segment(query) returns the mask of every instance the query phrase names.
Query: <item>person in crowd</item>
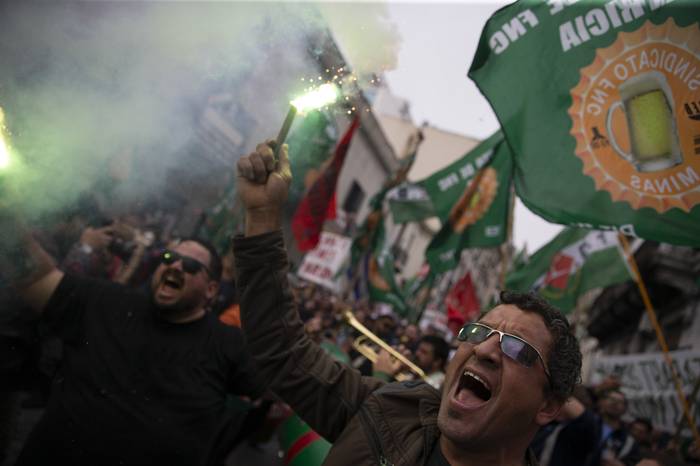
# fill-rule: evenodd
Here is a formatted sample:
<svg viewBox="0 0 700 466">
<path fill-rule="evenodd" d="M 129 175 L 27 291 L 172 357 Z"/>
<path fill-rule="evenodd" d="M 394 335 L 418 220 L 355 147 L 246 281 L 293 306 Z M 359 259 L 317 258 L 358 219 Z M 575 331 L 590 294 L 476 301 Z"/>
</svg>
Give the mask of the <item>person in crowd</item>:
<svg viewBox="0 0 700 466">
<path fill-rule="evenodd" d="M 449 354 L 449 345 L 443 338 L 434 335 L 422 337 L 414 354 L 415 363 L 426 373 L 426 381 L 435 388 L 440 390 L 445 378 L 445 367 L 447 363 Z"/>
<path fill-rule="evenodd" d="M 649 452 L 642 455 L 642 459 L 635 466 L 686 466 L 687 464 L 677 457 L 677 455 L 670 452 Z"/>
<path fill-rule="evenodd" d="M 0 241 L 0 265 L 27 304 L 40 315 L 41 324 L 62 338 L 65 348 L 61 368 L 54 380 L 48 405 L 43 416 L 30 435 L 17 462 L 19 466 L 56 464 L 87 465 L 132 465 L 161 464 L 191 466 L 204 461 L 219 428 L 230 423 L 225 405 L 226 393 L 232 393 L 256 398 L 265 390 L 250 360 L 241 330 L 221 324 L 206 308 L 217 292 L 221 271 L 220 257 L 209 244 L 197 239 L 183 240 L 172 249 L 164 252 L 152 279 L 149 294 L 111 282 L 70 275 L 58 269 L 51 258 L 20 226 L 19 222 L 7 210 L 0 212 L 0 226 L 5 233 Z"/>
<path fill-rule="evenodd" d="M 101 227 L 87 226 L 82 232 L 79 240 L 71 246 L 66 256 L 61 262 L 60 269 L 73 275 L 81 275 L 111 280 L 118 283 L 128 284 L 141 264 L 146 250 L 152 244 L 152 238 L 148 235 L 129 225 L 121 222 L 110 222 L 109 224 Z"/>
<path fill-rule="evenodd" d="M 653 451 L 653 438 L 654 430 L 653 425 L 648 418 L 637 417 L 629 424 L 628 429 L 630 434 L 636 441 L 642 455 L 649 452 Z"/>
<path fill-rule="evenodd" d="M 86 275 L 98 278 L 110 279 L 109 275 L 111 263 L 111 255 L 109 247 L 113 239 L 113 225 L 108 225 L 101 227 L 95 227 L 87 226 L 82 232 L 78 241 L 71 246 L 66 255 L 61 262 L 61 269 L 74 275 Z"/>
<path fill-rule="evenodd" d="M 376 312 L 373 315 L 374 319 L 373 326 L 375 334 L 384 341 L 392 346 L 396 346 L 399 342 L 399 341 L 394 330 L 397 324 L 396 318 L 394 313 L 390 306 L 382 303 L 377 306 Z"/>
<path fill-rule="evenodd" d="M 598 402 L 600 417 L 596 424 L 597 431 L 600 432 L 598 448 L 591 457 L 589 461 L 589 465 L 598 465 L 597 455 L 600 454 L 600 463 L 606 466 L 629 465 L 636 464 L 640 458 L 638 445 L 626 427 L 622 419 L 627 409 L 627 403 L 626 398 L 622 391 L 613 389 L 603 393 Z"/>
<path fill-rule="evenodd" d="M 400 340 L 401 344 L 403 344 L 408 350 L 413 352 L 417 349 L 418 343 L 421 337 L 420 331 L 417 325 L 413 323 L 410 323 L 406 325 L 403 335 Z"/>
<path fill-rule="evenodd" d="M 256 151 L 238 161 L 238 191 L 246 210 L 245 235 L 233 239 L 243 327 L 260 373 L 270 382 L 270 388 L 333 445 L 325 461 L 328 465 L 390 464 L 397 465 L 534 465 L 536 461 L 528 451 L 528 446 L 539 427 L 553 420 L 580 377 L 581 355 L 578 343 L 562 314 L 536 295 L 505 292 L 501 294 L 501 303 L 482 317 L 480 321 L 464 327 L 459 336 L 461 343 L 447 370 L 443 394 L 425 382 L 387 383 L 371 377 L 366 377 L 329 357 L 305 335 L 287 281 L 288 261 L 281 229 L 281 215 L 291 179 L 286 147 L 281 148 L 278 162 L 273 156 L 273 142 L 257 145 Z"/>
<path fill-rule="evenodd" d="M 538 456 L 542 466 L 618 466 L 622 465 L 629 466 L 635 465 L 641 458 L 638 445 L 623 423 L 622 418 L 626 411 L 626 400 L 624 395 L 618 388 L 613 388 L 599 393 L 598 404 L 598 414 L 585 407 L 583 403 L 574 397 L 570 398 L 564 406 L 557 420 L 541 430 L 533 443 L 533 448 Z"/>
<path fill-rule="evenodd" d="M 586 409 L 578 397 L 578 393 L 565 403 L 556 419 L 540 429 L 530 445 L 539 461 L 539 466 L 586 466 L 590 455 L 597 447 L 597 440 L 596 431 L 589 427 L 595 423 L 594 412 Z M 580 391 L 575 389 L 575 393 Z"/>
</svg>

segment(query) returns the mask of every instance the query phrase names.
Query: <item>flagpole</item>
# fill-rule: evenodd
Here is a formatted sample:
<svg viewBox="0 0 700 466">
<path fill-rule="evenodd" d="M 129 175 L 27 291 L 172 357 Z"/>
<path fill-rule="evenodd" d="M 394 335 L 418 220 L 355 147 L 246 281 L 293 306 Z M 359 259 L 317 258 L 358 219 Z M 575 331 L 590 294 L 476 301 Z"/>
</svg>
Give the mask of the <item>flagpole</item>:
<svg viewBox="0 0 700 466">
<path fill-rule="evenodd" d="M 403 165 L 394 173 L 389 174 L 387 178 L 383 184 L 382 189 L 387 189 L 393 186 L 397 185 L 406 180 L 407 175 L 411 168 L 420 144 L 424 141 L 424 136 L 421 128 L 416 128 L 408 137 L 405 143 L 404 148 L 399 161 Z M 350 287 L 348 291 L 348 295 L 352 293 L 360 281 L 361 275 L 359 270 L 360 264 L 357 264 L 353 271 L 353 275 L 350 281 Z M 400 242 L 407 224 L 403 224 L 400 228 L 399 234 L 394 243 Z M 376 231 L 369 232 L 370 238 L 368 242 L 367 249 L 372 246 L 373 241 L 371 239 Z M 384 221 L 384 209 L 383 204 L 384 200 L 382 199 L 380 223 Z M 361 252 L 364 256 L 370 251 L 366 250 Z M 378 228 L 377 224 L 374 228 Z"/>
<path fill-rule="evenodd" d="M 623 248 L 624 254 L 629 264 L 643 300 L 648 317 L 654 329 L 666 363 L 670 369 L 676 391 L 682 406 L 685 418 L 690 428 L 696 444 L 700 447 L 700 434 L 690 413 L 688 402 L 684 393 L 681 381 L 669 353 L 669 349 L 667 343 L 653 307 L 634 256 L 630 251 L 629 244 L 626 237 L 621 233 L 618 232 L 618 236 Z"/>
<path fill-rule="evenodd" d="M 510 198 L 507 222 L 507 232 L 506 241 L 501 248 L 501 264 L 500 277 L 499 281 L 501 290 L 505 290 L 505 281 L 507 269 L 507 264 L 509 257 L 510 246 L 512 239 L 513 227 L 515 195 L 512 183 L 509 189 L 510 189 Z"/>
<path fill-rule="evenodd" d="M 689 401 L 689 408 L 693 408 L 692 407 L 695 402 L 697 395 L 700 390 L 700 377 L 698 377 L 695 382 Z M 679 441 L 684 421 L 682 417 L 677 425 L 676 430 L 673 437 L 677 443 Z M 693 416 L 693 421 L 695 421 L 695 416 Z"/>
</svg>

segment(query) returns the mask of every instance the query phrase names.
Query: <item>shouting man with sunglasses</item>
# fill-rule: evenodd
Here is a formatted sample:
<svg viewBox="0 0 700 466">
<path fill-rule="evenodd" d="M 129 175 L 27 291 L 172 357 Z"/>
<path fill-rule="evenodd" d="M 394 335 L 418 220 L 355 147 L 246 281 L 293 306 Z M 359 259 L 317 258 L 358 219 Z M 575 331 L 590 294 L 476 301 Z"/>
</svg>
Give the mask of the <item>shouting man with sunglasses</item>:
<svg viewBox="0 0 700 466">
<path fill-rule="evenodd" d="M 162 254 L 161 262 L 153 275 L 150 294 L 110 282 L 64 274 L 34 240 L 11 217 L 0 211 L 0 224 L 3 234 L 0 244 L 0 261 L 3 277 L 12 281 L 27 303 L 41 314 L 40 325 L 62 338 L 65 349 L 61 368 L 54 382 L 47 409 L 24 446 L 16 465 L 68 464 L 73 465 L 199 465 L 223 452 L 217 439 L 232 438 L 243 419 L 243 413 L 227 410 L 227 393 L 257 398 L 265 390 L 254 370 L 240 330 L 220 323 L 217 317 L 207 312 L 207 305 L 216 295 L 221 274 L 221 262 L 215 250 L 207 243 L 194 239 L 184 240 Z"/>
<path fill-rule="evenodd" d="M 288 266 L 280 219 L 291 178 L 286 147 L 281 148 L 278 162 L 274 160 L 272 148 L 274 142 L 258 145 L 256 151 L 238 162 L 239 195 L 246 207 L 246 234 L 233 239 L 244 330 L 260 371 L 271 384 L 270 388 L 288 403 L 315 430 L 334 444 L 324 464 L 333 465 L 494 465 L 503 466 L 536 464 L 527 447 L 539 428 L 555 418 L 562 404 L 570 395 L 580 376 L 581 356 L 578 344 L 562 314 L 540 298 L 530 294 L 502 293 L 501 303 L 475 323 L 466 325 L 459 334 L 460 346 L 448 366 L 442 394 L 423 381 L 387 384 L 374 378 L 368 378 L 332 359 L 306 337 L 292 298 L 286 274 Z"/>
</svg>

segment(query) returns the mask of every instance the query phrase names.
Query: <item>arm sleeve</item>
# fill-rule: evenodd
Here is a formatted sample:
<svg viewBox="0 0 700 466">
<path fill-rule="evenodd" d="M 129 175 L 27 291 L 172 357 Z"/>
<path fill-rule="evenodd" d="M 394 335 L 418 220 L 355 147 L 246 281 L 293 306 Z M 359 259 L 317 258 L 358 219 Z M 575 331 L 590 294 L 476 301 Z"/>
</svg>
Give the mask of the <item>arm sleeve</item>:
<svg viewBox="0 0 700 466">
<path fill-rule="evenodd" d="M 258 369 L 273 391 L 292 407 L 311 427 L 328 440 L 333 442 L 369 395 L 385 383 L 376 379 L 363 377 L 356 371 L 336 361 L 306 336 L 292 297 L 286 275 L 288 266 L 282 233 L 278 231 L 250 237 L 236 237 L 233 243 L 241 302 L 241 312 L 243 327 L 249 346 Z"/>
</svg>

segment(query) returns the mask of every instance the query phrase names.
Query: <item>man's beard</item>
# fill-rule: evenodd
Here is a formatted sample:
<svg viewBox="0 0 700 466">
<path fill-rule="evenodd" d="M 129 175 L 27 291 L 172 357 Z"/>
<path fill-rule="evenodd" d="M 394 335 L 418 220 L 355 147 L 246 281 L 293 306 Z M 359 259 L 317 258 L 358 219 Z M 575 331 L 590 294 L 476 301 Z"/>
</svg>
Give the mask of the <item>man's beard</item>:
<svg viewBox="0 0 700 466">
<path fill-rule="evenodd" d="M 160 282 L 152 289 L 151 298 L 153 304 L 159 315 L 166 317 L 184 315 L 197 308 L 200 304 L 198 297 L 191 294 L 180 295 L 179 299 L 171 303 L 160 303 L 156 298 L 156 294 L 160 286 L 162 286 L 165 281 L 166 275 L 164 274 L 161 278 Z M 182 287 L 186 286 L 183 279 Z"/>
<path fill-rule="evenodd" d="M 153 299 L 154 304 L 159 313 L 163 315 L 172 315 L 185 313 L 189 310 L 193 309 L 196 303 L 191 299 L 182 298 L 174 303 L 166 304 L 162 304 L 157 302 Z"/>
</svg>

